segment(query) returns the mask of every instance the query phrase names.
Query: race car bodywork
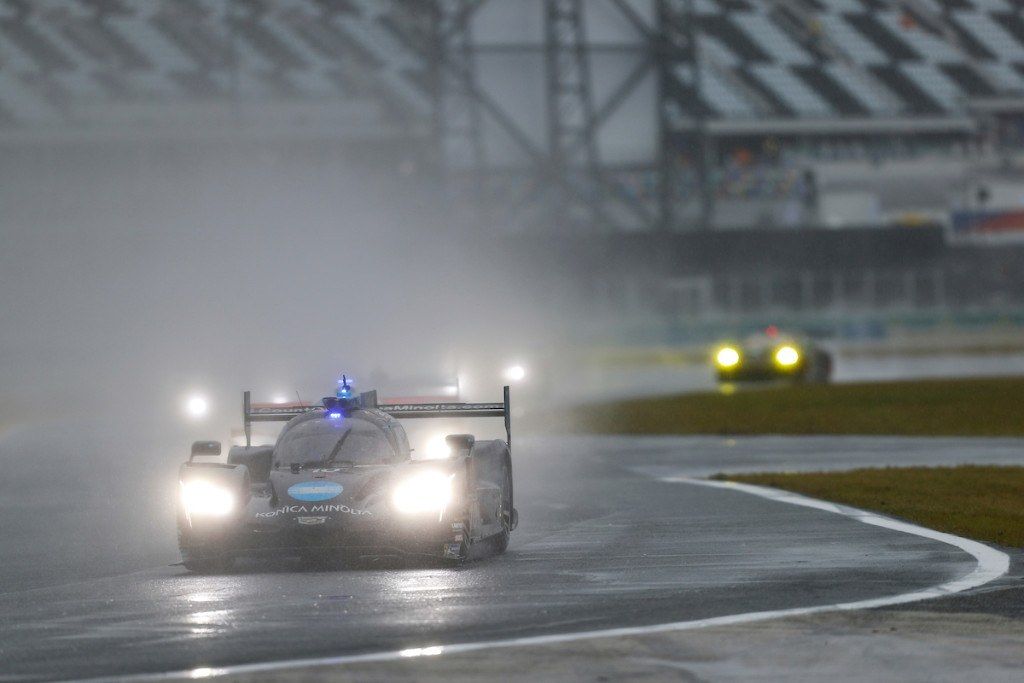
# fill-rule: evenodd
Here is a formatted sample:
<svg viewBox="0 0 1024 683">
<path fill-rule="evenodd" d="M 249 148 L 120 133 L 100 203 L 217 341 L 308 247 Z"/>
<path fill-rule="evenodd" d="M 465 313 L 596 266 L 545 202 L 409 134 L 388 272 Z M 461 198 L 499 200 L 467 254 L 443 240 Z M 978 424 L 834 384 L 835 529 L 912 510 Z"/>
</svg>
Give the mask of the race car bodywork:
<svg viewBox="0 0 1024 683">
<path fill-rule="evenodd" d="M 783 335 L 774 328 L 768 328 L 765 332 L 751 336 L 741 343 L 723 343 L 715 348 L 712 359 L 718 382 L 788 380 L 813 383 L 827 383 L 831 377 L 832 359 L 828 351 L 815 344 L 811 340 L 795 335 Z"/>
<path fill-rule="evenodd" d="M 225 463 L 196 461 L 197 456 L 220 453 L 218 442 L 195 442 L 190 460 L 181 466 L 178 535 L 183 564 L 192 571 L 222 570 L 240 555 L 260 555 L 350 559 L 368 556 L 417 555 L 459 562 L 466 560 L 472 547 L 502 553 L 519 518 L 513 504 L 509 395 L 507 386 L 502 404 L 377 404 L 376 391 L 352 399 L 327 397 L 320 406 L 253 406 L 248 391 L 243 395 L 246 439 L 249 445 L 252 422 L 288 421 L 273 445 L 232 447 Z M 504 417 L 507 440 L 477 440 L 471 435 L 448 435 L 449 457 L 439 460 L 414 460 L 400 418 Z"/>
</svg>

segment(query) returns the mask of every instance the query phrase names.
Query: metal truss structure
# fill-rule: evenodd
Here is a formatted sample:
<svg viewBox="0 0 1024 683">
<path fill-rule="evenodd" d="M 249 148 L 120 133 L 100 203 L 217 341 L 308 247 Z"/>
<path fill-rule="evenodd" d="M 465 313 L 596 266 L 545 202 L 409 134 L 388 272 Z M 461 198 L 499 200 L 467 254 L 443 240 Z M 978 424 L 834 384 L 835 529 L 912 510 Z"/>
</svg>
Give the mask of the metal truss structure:
<svg viewBox="0 0 1024 683">
<path fill-rule="evenodd" d="M 548 190 L 549 215 L 555 226 L 580 223 L 598 224 L 603 220 L 600 160 L 597 143 L 593 132 L 594 110 L 589 56 L 587 52 L 582 0 L 546 0 L 544 10 L 546 94 L 549 171 L 552 182 Z M 579 188 L 579 194 L 586 200 L 583 204 L 584 215 L 572 216 L 569 210 L 575 205 L 572 186 Z"/>
<path fill-rule="evenodd" d="M 714 193 L 710 177 L 713 166 L 710 156 L 710 139 L 707 134 L 708 110 L 702 96 L 702 81 L 699 50 L 695 27 L 694 0 L 657 0 L 656 6 L 658 31 L 656 38 L 658 42 L 657 62 L 659 95 L 658 108 L 660 157 L 659 162 L 659 209 L 661 230 L 671 231 L 676 223 L 681 166 L 689 168 L 694 179 L 695 195 L 698 206 L 698 225 L 703 228 L 710 226 L 714 211 Z"/>
<path fill-rule="evenodd" d="M 495 99 L 487 94 L 476 78 L 477 49 L 470 31 L 473 16 L 491 0 L 433 0 L 434 23 L 429 35 L 410 30 L 403 35 L 408 46 L 431 64 L 436 142 L 447 197 L 473 209 L 475 219 L 540 232 L 615 232 L 627 229 L 674 231 L 681 228 L 678 209 L 683 201 L 694 199 L 681 190 L 680 170 L 684 167 L 699 180 L 699 223 L 707 226 L 714 206 L 707 178 L 707 138 L 700 89 L 698 58 L 691 17 L 694 11 L 692 0 L 657 0 L 653 23 L 635 10 L 628 0 L 605 0 L 638 32 L 638 64 L 599 102 L 593 93 L 590 54 L 584 19 L 584 0 L 543 0 L 546 129 L 546 145 L 538 144 Z M 617 182 L 610 168 L 602 163 L 597 139 L 602 127 L 652 71 L 658 78 L 659 162 L 656 167 L 657 200 L 652 203 L 632 195 Z M 489 168 L 481 131 L 484 124 L 502 131 L 526 160 L 519 170 Z"/>
<path fill-rule="evenodd" d="M 474 223 L 486 223 L 489 203 L 484 178 L 486 155 L 482 134 L 482 110 L 477 93 L 477 72 L 470 17 L 480 3 L 476 0 L 437 0 L 432 23 L 431 41 L 427 49 L 431 56 L 431 82 L 434 101 L 433 127 L 437 157 L 436 170 L 441 180 L 441 189 L 447 204 L 466 207 L 469 213 L 468 220 Z"/>
<path fill-rule="evenodd" d="M 1016 125 L 1022 115 L 1020 57 L 1024 41 L 1019 12 L 992 14 L 977 3 L 959 19 L 904 0 L 927 31 L 893 31 L 892 3 L 869 3 L 854 17 L 838 2 L 710 3 L 700 0 L 213 0 L 151 2 L 143 0 L 0 0 L 0 142 L 90 140 L 101 134 L 129 139 L 142 133 L 170 140 L 215 132 L 226 139 L 301 139 L 387 146 L 387 163 L 411 180 L 408 187 L 471 231 L 596 232 L 674 232 L 707 226 L 759 222 L 809 223 L 817 220 L 818 190 L 813 172 L 781 154 L 783 143 L 821 153 L 888 154 L 889 141 L 907 146 L 1019 143 Z M 986 47 L 985 31 L 992 21 L 1007 23 L 1004 45 Z M 889 55 L 886 62 L 852 58 L 872 50 Z M 873 47 L 872 36 L 890 35 L 886 48 Z"/>
</svg>

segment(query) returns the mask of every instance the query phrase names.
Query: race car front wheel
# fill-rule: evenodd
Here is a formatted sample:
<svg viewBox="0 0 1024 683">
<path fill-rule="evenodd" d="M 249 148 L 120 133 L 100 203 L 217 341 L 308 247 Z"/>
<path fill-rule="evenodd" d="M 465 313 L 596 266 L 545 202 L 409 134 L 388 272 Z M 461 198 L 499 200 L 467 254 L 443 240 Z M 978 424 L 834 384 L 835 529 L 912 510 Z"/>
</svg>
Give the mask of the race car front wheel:
<svg viewBox="0 0 1024 683">
<path fill-rule="evenodd" d="M 510 469 L 506 463 L 502 471 L 502 483 L 501 506 L 499 514 L 502 525 L 502 531 L 490 538 L 492 550 L 495 554 L 502 554 L 507 550 L 511 531 L 514 525 L 513 520 L 515 512 L 512 507 L 512 482 Z"/>
</svg>

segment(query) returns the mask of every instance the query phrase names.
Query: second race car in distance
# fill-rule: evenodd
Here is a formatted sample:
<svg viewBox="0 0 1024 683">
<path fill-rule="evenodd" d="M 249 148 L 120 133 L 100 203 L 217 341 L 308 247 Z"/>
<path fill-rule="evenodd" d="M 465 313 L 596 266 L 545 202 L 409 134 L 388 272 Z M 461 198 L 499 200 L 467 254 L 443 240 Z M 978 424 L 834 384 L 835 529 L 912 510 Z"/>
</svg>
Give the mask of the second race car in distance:
<svg viewBox="0 0 1024 683">
<path fill-rule="evenodd" d="M 219 455 L 220 445 L 217 441 L 194 442 L 191 457 L 179 470 L 178 538 L 184 567 L 197 573 L 228 569 L 236 557 L 245 555 L 296 556 L 311 560 L 393 556 L 419 556 L 459 563 L 481 553 L 503 553 L 519 518 L 513 504 L 509 396 L 507 386 L 502 403 L 379 404 L 373 390 L 353 397 L 346 382 L 335 397 L 327 397 L 317 406 L 254 405 L 244 393 L 244 421 L 247 444 L 253 422 L 287 422 L 274 445 L 232 447 L 225 463 L 196 460 L 198 456 Z M 471 434 L 448 435 L 449 455 L 443 460 L 415 461 L 400 419 L 494 417 L 505 419 L 506 440 L 476 440 Z"/>
<path fill-rule="evenodd" d="M 782 333 L 773 325 L 761 332 L 750 336 L 741 343 L 729 342 L 720 344 L 715 348 L 712 359 L 717 378 L 721 382 L 787 380 L 812 383 L 826 383 L 830 380 L 832 371 L 832 357 L 829 352 L 805 336 Z"/>
</svg>

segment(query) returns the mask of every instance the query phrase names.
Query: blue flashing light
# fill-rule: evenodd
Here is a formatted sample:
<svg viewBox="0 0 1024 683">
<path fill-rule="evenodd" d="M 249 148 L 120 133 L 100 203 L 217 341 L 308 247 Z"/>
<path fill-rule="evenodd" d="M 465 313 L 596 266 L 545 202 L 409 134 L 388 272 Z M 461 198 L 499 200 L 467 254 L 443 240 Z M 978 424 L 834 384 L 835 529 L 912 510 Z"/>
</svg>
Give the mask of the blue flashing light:
<svg viewBox="0 0 1024 683">
<path fill-rule="evenodd" d="M 333 413 L 329 413 L 329 418 L 334 419 L 340 419 L 343 415 L 339 412 L 331 412 Z"/>
<path fill-rule="evenodd" d="M 345 374 L 337 381 L 338 385 L 336 395 L 337 398 L 342 399 L 349 399 L 353 397 L 353 391 L 349 379 Z"/>
</svg>

